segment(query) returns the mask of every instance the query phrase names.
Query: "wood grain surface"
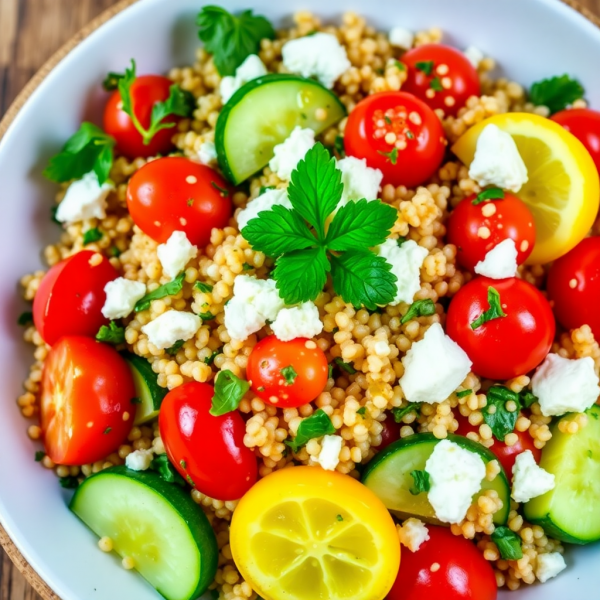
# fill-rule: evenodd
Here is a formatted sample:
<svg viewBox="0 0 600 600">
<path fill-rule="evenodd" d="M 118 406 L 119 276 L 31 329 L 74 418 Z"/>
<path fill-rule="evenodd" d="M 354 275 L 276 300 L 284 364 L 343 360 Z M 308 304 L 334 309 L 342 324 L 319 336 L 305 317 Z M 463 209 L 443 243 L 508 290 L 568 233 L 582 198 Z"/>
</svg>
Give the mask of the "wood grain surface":
<svg viewBox="0 0 600 600">
<path fill-rule="evenodd" d="M 100 13 L 116 4 L 120 0 L 0 0 L 0 120 L 17 95 L 43 64 L 66 42 Z M 4 551 L 0 550 L 0 600 L 44 600 L 27 582 L 19 570 Z M 600 0 L 578 0 L 577 4 L 595 15 L 600 16 Z M 49 596 L 48 590 L 41 590 L 46 600 Z M 19 561 L 19 557 L 16 553 L 12 560 Z M 22 570 L 26 563 L 21 563 Z M 248 0 L 249 7 L 253 1 Z"/>
</svg>

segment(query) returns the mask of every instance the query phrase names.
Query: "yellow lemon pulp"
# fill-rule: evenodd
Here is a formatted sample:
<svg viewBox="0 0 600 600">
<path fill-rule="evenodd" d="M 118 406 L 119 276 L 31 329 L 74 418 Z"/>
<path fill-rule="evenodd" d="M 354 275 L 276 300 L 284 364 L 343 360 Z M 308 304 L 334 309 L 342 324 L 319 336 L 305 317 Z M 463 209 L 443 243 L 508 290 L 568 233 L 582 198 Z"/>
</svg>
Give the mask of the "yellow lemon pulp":
<svg viewBox="0 0 600 600">
<path fill-rule="evenodd" d="M 580 242 L 589 231 L 597 215 L 600 199 L 600 187 L 598 173 L 591 157 L 581 142 L 555 122 L 537 115 L 526 113 L 507 113 L 489 118 L 468 130 L 451 148 L 463 163 L 469 166 L 473 160 L 479 135 L 488 124 L 494 124 L 511 135 L 528 170 L 528 181 L 517 194 L 529 207 L 534 217 L 536 228 L 536 245 L 527 263 L 534 264 L 543 264 L 559 258 Z"/>
<path fill-rule="evenodd" d="M 242 498 L 233 515 L 230 541 L 233 558 L 242 575 L 252 588 L 266 600 L 383 600 L 394 582 L 400 563 L 400 544 L 393 520 L 379 499 L 363 485 L 348 476 L 314 467 L 295 467 L 275 472 L 259 482 Z"/>
</svg>

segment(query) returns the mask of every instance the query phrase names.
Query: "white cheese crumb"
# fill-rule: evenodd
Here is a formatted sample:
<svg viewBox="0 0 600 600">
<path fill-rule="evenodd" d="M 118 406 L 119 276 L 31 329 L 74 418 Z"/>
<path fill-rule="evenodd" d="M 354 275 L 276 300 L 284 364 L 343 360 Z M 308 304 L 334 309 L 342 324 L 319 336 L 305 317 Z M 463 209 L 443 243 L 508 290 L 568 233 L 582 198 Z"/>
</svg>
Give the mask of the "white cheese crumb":
<svg viewBox="0 0 600 600">
<path fill-rule="evenodd" d="M 550 553 L 537 554 L 537 565 L 535 574 L 539 581 L 543 583 L 556 576 L 565 569 L 567 565 L 563 556 L 558 552 L 554 552 Z"/>
<path fill-rule="evenodd" d="M 339 462 L 339 455 L 341 451 L 343 443 L 342 437 L 338 435 L 325 435 L 321 443 L 321 450 L 316 460 L 323 469 L 333 471 L 337 466 Z"/>
<path fill-rule="evenodd" d="M 402 27 L 398 26 L 391 29 L 389 33 L 389 41 L 391 45 L 397 47 L 408 50 L 412 47 L 414 40 L 414 34 L 409 30 Z"/>
<path fill-rule="evenodd" d="M 303 128 L 296 126 L 288 138 L 283 142 L 275 146 L 273 151 L 274 155 L 269 164 L 270 169 L 277 174 L 279 178 L 285 181 L 290 180 L 292 172 L 295 170 L 299 162 L 304 158 L 306 154 L 315 144 L 315 134 L 313 130 L 309 128 Z"/>
<path fill-rule="evenodd" d="M 398 529 L 398 534 L 401 543 L 408 548 L 413 553 L 419 550 L 422 544 L 430 539 L 428 530 L 425 524 L 418 519 L 414 518 L 408 518 Z"/>
<path fill-rule="evenodd" d="M 442 327 L 439 323 L 435 323 L 430 326 L 422 340 L 414 343 L 402 360 L 405 371 L 399 382 L 406 398 L 410 402 L 438 403 L 447 399 L 450 395 L 464 380 L 470 371 L 472 363 L 464 351 L 449 337 L 444 332 Z"/>
<path fill-rule="evenodd" d="M 475 68 L 477 69 L 484 58 L 484 53 L 480 49 L 476 47 L 471 45 L 464 50 L 464 54 Z"/>
<path fill-rule="evenodd" d="M 182 340 L 186 341 L 192 338 L 200 328 L 202 324 L 201 318 L 196 315 L 189 312 L 169 310 L 142 327 L 141 329 L 148 337 L 149 342 L 159 349 L 164 349 L 172 347 L 177 341 Z"/>
<path fill-rule="evenodd" d="M 137 281 L 133 281 L 120 277 L 107 283 L 104 288 L 106 295 L 106 299 L 101 313 L 107 318 L 112 320 L 127 317 L 133 310 L 136 304 L 146 293 L 146 287 L 144 283 Z"/>
<path fill-rule="evenodd" d="M 390 305 L 395 306 L 402 302 L 413 303 L 414 295 L 421 289 L 420 273 L 420 269 L 428 253 L 427 249 L 420 246 L 412 240 L 405 241 L 400 247 L 395 239 L 387 239 L 384 243 L 377 248 L 378 254 L 386 259 L 386 260 L 392 267 L 391 272 L 397 277 L 398 281 L 396 282 L 397 290 L 396 296 Z"/>
<path fill-rule="evenodd" d="M 495 185 L 503 189 L 507 189 L 516 193 L 528 179 L 527 169 L 519 153 L 515 142 L 511 135 L 503 131 L 493 124 L 489 124 L 482 131 L 477 142 L 475 156 L 469 170 L 469 177 L 476 181 L 480 186 Z"/>
<path fill-rule="evenodd" d="M 56 219 L 62 223 L 69 224 L 93 218 L 104 219 L 106 216 L 106 209 L 107 205 L 106 200 L 107 196 L 115 189 L 113 185 L 106 182 L 100 186 L 98 180 L 97 176 L 94 172 L 90 172 L 81 179 L 70 184 L 63 199 L 59 205 L 56 214 Z"/>
<path fill-rule="evenodd" d="M 590 357 L 570 360 L 559 355 L 550 353 L 537 369 L 532 379 L 532 392 L 539 400 L 541 411 L 544 416 L 559 416 L 569 412 L 583 412 L 592 406 L 597 400 L 600 393 L 599 379 L 594 370 L 594 360 Z"/>
<path fill-rule="evenodd" d="M 157 254 L 162 266 L 163 272 L 172 279 L 182 272 L 189 261 L 197 256 L 198 252 L 198 248 L 190 243 L 185 233 L 181 231 L 174 231 L 165 244 L 160 244 L 157 248 Z"/>
<path fill-rule="evenodd" d="M 374 200 L 378 197 L 383 177 L 383 173 L 379 169 L 375 169 L 367 166 L 366 159 L 359 159 L 355 157 L 347 157 L 337 161 L 337 167 L 342 173 L 343 193 L 338 208 L 346 204 L 351 200 L 355 201 L 365 199 L 369 201 Z"/>
<path fill-rule="evenodd" d="M 138 449 L 126 456 L 125 463 L 126 467 L 135 471 L 144 471 L 148 469 L 153 459 L 153 449 Z"/>
<path fill-rule="evenodd" d="M 524 503 L 529 501 L 534 498 L 544 494 L 555 488 L 555 476 L 538 466 L 532 453 L 529 449 L 517 455 L 513 470 L 512 498 L 517 502 Z"/>
<path fill-rule="evenodd" d="M 269 189 L 247 204 L 246 208 L 239 212 L 237 217 L 238 227 L 240 231 L 247 225 L 249 221 L 257 217 L 261 211 L 269 211 L 274 205 L 279 205 L 289 209 L 293 208 L 288 196 L 287 189 Z"/>
<path fill-rule="evenodd" d="M 296 307 L 281 309 L 271 327 L 273 332 L 280 341 L 288 341 L 298 338 L 312 338 L 322 332 L 323 328 L 323 324 L 320 319 L 318 309 L 314 303 L 309 301 L 302 304 Z"/>
<path fill-rule="evenodd" d="M 220 85 L 220 92 L 223 104 L 227 103 L 233 94 L 244 85 L 250 81 L 268 73 L 266 66 L 256 54 L 250 54 L 236 70 L 235 76 L 226 76 L 222 78 Z"/>
<path fill-rule="evenodd" d="M 448 440 L 442 440 L 435 446 L 434 450 L 426 463 L 425 470 L 429 474 L 431 487 L 428 493 L 428 499 L 435 511 L 436 517 L 441 521 L 447 523 L 458 523 L 464 519 L 472 501 L 473 496 L 480 491 L 482 482 L 486 474 L 486 467 L 481 457 L 477 454 L 463 448 L 457 444 Z"/>
<path fill-rule="evenodd" d="M 282 47 L 283 64 L 288 71 L 307 77 L 315 76 L 324 86 L 330 89 L 338 78 L 351 67 L 345 48 L 339 42 L 335 35 L 320 32 L 313 35 L 303 37 L 289 41 Z"/>
<path fill-rule="evenodd" d="M 503 279 L 513 277 L 517 274 L 517 260 L 518 252 L 513 239 L 509 238 L 499 243 L 486 253 L 484 260 L 477 263 L 474 269 L 476 273 L 494 279 Z"/>
<path fill-rule="evenodd" d="M 217 153 L 215 143 L 211 140 L 207 140 L 201 144 L 197 153 L 198 159 L 201 163 L 208 166 L 216 164 L 217 160 Z"/>
</svg>

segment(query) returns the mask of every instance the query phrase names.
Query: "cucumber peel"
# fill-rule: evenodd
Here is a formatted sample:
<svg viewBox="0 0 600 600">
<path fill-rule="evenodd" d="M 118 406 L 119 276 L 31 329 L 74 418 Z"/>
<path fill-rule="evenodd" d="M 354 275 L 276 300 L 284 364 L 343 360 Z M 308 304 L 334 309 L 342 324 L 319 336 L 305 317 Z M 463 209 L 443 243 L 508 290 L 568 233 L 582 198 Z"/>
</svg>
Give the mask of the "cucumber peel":
<svg viewBox="0 0 600 600">
<path fill-rule="evenodd" d="M 139 401 L 137 406 L 134 424 L 139 425 L 147 422 L 157 417 L 160 409 L 161 404 L 168 390 L 160 387 L 157 382 L 157 376 L 154 372 L 149 362 L 144 358 L 129 352 L 123 352 L 122 355 L 129 365 L 133 378 L 137 397 Z"/>
</svg>

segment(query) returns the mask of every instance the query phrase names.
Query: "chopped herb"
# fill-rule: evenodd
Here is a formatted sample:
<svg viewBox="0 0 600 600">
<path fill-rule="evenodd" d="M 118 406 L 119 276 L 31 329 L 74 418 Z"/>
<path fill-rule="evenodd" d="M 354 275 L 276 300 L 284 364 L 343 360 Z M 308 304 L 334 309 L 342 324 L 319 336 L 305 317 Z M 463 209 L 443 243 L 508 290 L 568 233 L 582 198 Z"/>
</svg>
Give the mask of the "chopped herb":
<svg viewBox="0 0 600 600">
<path fill-rule="evenodd" d="M 181 460 L 180 462 L 180 466 L 185 470 L 187 469 L 187 464 L 185 460 Z"/>
<path fill-rule="evenodd" d="M 221 348 L 214 350 L 210 356 L 204 359 L 204 363 L 210 366 L 212 366 L 216 357 L 217 356 L 222 352 L 222 348 Z"/>
<path fill-rule="evenodd" d="M 195 483 L 189 474 L 186 474 L 186 480 L 188 484 L 192 487 L 195 487 L 196 485 Z"/>
<path fill-rule="evenodd" d="M 430 82 L 430 88 L 435 91 L 441 92 L 445 90 L 444 89 L 439 77 L 434 77 Z"/>
<path fill-rule="evenodd" d="M 507 316 L 502 309 L 501 304 L 500 296 L 498 292 L 494 287 L 490 286 L 488 289 L 488 303 L 490 308 L 481 314 L 476 320 L 471 323 L 471 328 L 474 330 L 478 328 L 489 321 Z"/>
<path fill-rule="evenodd" d="M 507 560 L 520 560 L 523 556 L 520 536 L 507 527 L 505 526 L 498 526 L 494 531 L 491 536 L 492 541 L 496 544 L 500 553 L 502 559 Z"/>
<path fill-rule="evenodd" d="M 118 326 L 115 321 L 111 321 L 108 326 L 104 325 L 101 326 L 96 336 L 97 341 L 108 343 L 116 345 L 124 343 L 125 340 L 124 327 Z"/>
<path fill-rule="evenodd" d="M 281 375 L 283 376 L 286 382 L 286 386 L 293 385 L 298 375 L 293 366 L 292 365 L 285 367 L 280 370 Z"/>
<path fill-rule="evenodd" d="M 392 124 L 392 120 L 386 115 L 384 117 L 385 122 L 389 125 Z"/>
<path fill-rule="evenodd" d="M 55 223 L 61 226 L 63 225 L 62 222 L 58 221 L 57 217 L 56 217 L 59 206 L 57 205 L 51 207 L 50 212 L 51 216 L 51 220 Z"/>
<path fill-rule="evenodd" d="M 333 328 L 332 333 L 334 334 L 338 332 L 339 332 L 339 326 L 338 328 L 337 326 Z"/>
<path fill-rule="evenodd" d="M 436 314 L 435 303 L 430 299 L 422 299 L 414 302 L 409 308 L 406 314 L 402 317 L 401 324 L 404 324 L 415 318 L 425 316 L 430 316 Z"/>
<path fill-rule="evenodd" d="M 75 476 L 67 476 L 65 477 L 60 477 L 59 480 L 61 486 L 65 489 L 76 489 L 79 485 L 79 479 Z"/>
<path fill-rule="evenodd" d="M 534 403 L 538 401 L 538 398 L 530 391 L 526 389 L 520 392 L 519 397 L 521 404 L 523 408 L 530 408 Z"/>
<path fill-rule="evenodd" d="M 397 68 L 401 71 L 406 71 L 406 67 L 405 64 L 400 61 L 396 60 L 395 59 L 394 63 L 396 67 Z"/>
<path fill-rule="evenodd" d="M 204 293 L 209 293 L 213 291 L 213 286 L 204 282 L 196 281 L 193 287 L 198 290 Z"/>
<path fill-rule="evenodd" d="M 202 312 L 197 315 L 201 318 L 202 322 L 206 321 L 210 321 L 214 319 L 216 317 L 210 312 Z"/>
<path fill-rule="evenodd" d="M 329 379 L 333 378 L 333 365 L 330 363 L 328 366 L 328 377 Z"/>
<path fill-rule="evenodd" d="M 430 60 L 431 61 L 421 61 L 416 63 L 415 66 L 418 70 L 424 73 L 425 75 L 430 76 L 433 70 L 434 65 L 434 61 Z"/>
<path fill-rule="evenodd" d="M 519 394 L 504 386 L 497 385 L 490 388 L 487 393 L 487 405 L 481 409 L 485 423 L 490 427 L 495 438 L 504 443 L 505 436 L 514 431 L 519 412 L 520 404 Z M 506 405 L 508 401 L 513 401 L 517 409 L 511 412 L 507 410 Z"/>
<path fill-rule="evenodd" d="M 600 419 L 599 418 L 598 413 L 592 410 L 587 409 L 589 410 L 585 412 L 587 414 L 596 420 Z"/>
<path fill-rule="evenodd" d="M 263 386 L 261 386 L 257 388 L 258 393 L 259 392 L 263 392 L 265 391 L 265 387 Z"/>
<path fill-rule="evenodd" d="M 457 398 L 461 398 L 469 396 L 474 393 L 472 389 L 466 389 L 456 393 Z"/>
<path fill-rule="evenodd" d="M 364 417 L 366 413 L 366 407 L 364 406 L 355 411 L 361 416 Z"/>
<path fill-rule="evenodd" d="M 151 301 L 162 298 L 167 296 L 174 295 L 181 291 L 184 282 L 185 272 L 182 272 L 177 278 L 170 282 L 161 286 L 153 291 L 147 294 L 138 301 L 135 306 L 134 311 L 138 312 L 146 310 L 150 307 Z"/>
<path fill-rule="evenodd" d="M 391 151 L 387 152 L 383 151 L 378 151 L 378 155 L 379 154 L 386 157 L 389 162 L 393 165 L 396 165 L 397 163 L 399 151 L 397 147 L 394 147 Z"/>
<path fill-rule="evenodd" d="M 118 89 L 118 84 L 120 80 L 125 76 L 121 73 L 109 72 L 104 80 L 102 84 L 103 88 L 107 91 L 114 91 Z"/>
<path fill-rule="evenodd" d="M 26 312 L 21 313 L 18 318 L 17 320 L 17 324 L 21 326 L 25 326 L 29 325 L 33 323 L 33 313 L 30 311 L 24 311 Z"/>
<path fill-rule="evenodd" d="M 263 194 L 267 191 L 276 189 L 276 187 L 274 186 L 261 186 L 259 190 L 259 196 Z"/>
<path fill-rule="evenodd" d="M 351 363 L 344 362 L 342 358 L 337 356 L 334 360 L 337 366 L 338 366 L 344 371 L 349 374 L 356 374 L 357 372 L 356 370 Z"/>
<path fill-rule="evenodd" d="M 83 233 L 83 245 L 85 246 L 91 243 L 98 241 L 103 238 L 103 233 L 97 228 L 92 228 Z"/>
<path fill-rule="evenodd" d="M 530 91 L 530 99 L 533 104 L 546 106 L 552 114 L 560 111 L 566 108 L 577 100 L 583 97 L 585 91 L 580 82 L 572 78 L 568 74 L 561 75 L 539 81 L 533 84 Z"/>
<path fill-rule="evenodd" d="M 505 193 L 503 189 L 496 187 L 491 187 L 480 192 L 477 196 L 472 202 L 473 205 L 477 205 L 482 203 L 487 200 L 495 200 L 504 199 Z"/>
<path fill-rule="evenodd" d="M 413 132 L 409 130 L 406 130 L 405 132 L 405 136 L 409 139 L 411 140 L 415 138 L 415 136 Z"/>
<path fill-rule="evenodd" d="M 335 428 L 332 423 L 330 417 L 322 409 L 318 409 L 309 417 L 302 420 L 298 428 L 295 438 L 291 440 L 285 440 L 285 444 L 289 446 L 295 453 L 311 439 L 316 438 L 335 433 Z"/>
<path fill-rule="evenodd" d="M 103 434 L 107 435 L 108 434 L 112 431 L 112 427 L 108 427 L 104 430 Z"/>
<path fill-rule="evenodd" d="M 246 271 L 255 269 L 256 268 L 248 263 L 243 263 L 242 267 L 243 271 Z"/>
<path fill-rule="evenodd" d="M 336 516 L 336 520 L 340 522 L 344 521 L 343 517 L 341 517 L 343 516 L 339 514 Z"/>
<path fill-rule="evenodd" d="M 111 246 L 108 251 L 111 256 L 114 257 L 118 257 L 121 255 L 121 251 L 118 247 L 114 246 Z"/>
<path fill-rule="evenodd" d="M 169 348 L 168 347 L 165 351 L 171 356 L 176 355 L 181 348 L 185 342 L 184 340 L 178 340 L 174 345 Z"/>
<path fill-rule="evenodd" d="M 413 479 L 413 485 L 409 490 L 412 495 L 417 495 L 424 492 L 429 492 L 431 487 L 429 474 L 424 470 L 414 470 L 410 473 Z"/>
<path fill-rule="evenodd" d="M 36 451 L 35 454 L 35 461 L 37 462 L 41 462 L 46 455 L 47 454 L 43 451 Z"/>
<path fill-rule="evenodd" d="M 215 182 L 211 180 L 211 186 L 215 189 L 220 192 L 221 197 L 228 197 L 229 195 L 229 190 L 220 186 Z"/>
<path fill-rule="evenodd" d="M 345 149 L 344 141 L 344 137 L 341 135 L 337 135 L 335 139 L 334 146 L 335 149 L 340 157 L 343 158 L 346 156 Z"/>
<path fill-rule="evenodd" d="M 401 236 L 399 236 L 396 241 L 398 247 L 400 247 L 409 240 L 405 237 Z"/>
<path fill-rule="evenodd" d="M 221 416 L 237 409 L 243 397 L 250 388 L 250 384 L 246 381 L 239 378 L 229 370 L 224 370 L 219 373 L 214 386 L 214 395 L 212 399 L 212 406 L 209 412 L 214 416 Z"/>
<path fill-rule="evenodd" d="M 162 479 L 168 483 L 173 483 L 183 487 L 185 486 L 185 482 L 170 462 L 166 454 L 162 454 L 154 457 L 150 465 L 150 469 L 156 472 Z"/>
<path fill-rule="evenodd" d="M 194 198 L 189 198 L 186 203 L 188 207 L 194 206 L 193 205 L 194 201 Z"/>
<path fill-rule="evenodd" d="M 421 408 L 419 403 L 410 403 L 404 407 L 397 407 L 391 409 L 392 414 L 396 423 L 401 423 L 404 417 L 410 413 L 414 412 L 416 415 L 420 415 L 420 408 Z"/>
<path fill-rule="evenodd" d="M 138 397 L 134 397 L 131 399 L 131 403 L 135 405 L 141 404 L 142 402 L 140 398 Z"/>
</svg>

